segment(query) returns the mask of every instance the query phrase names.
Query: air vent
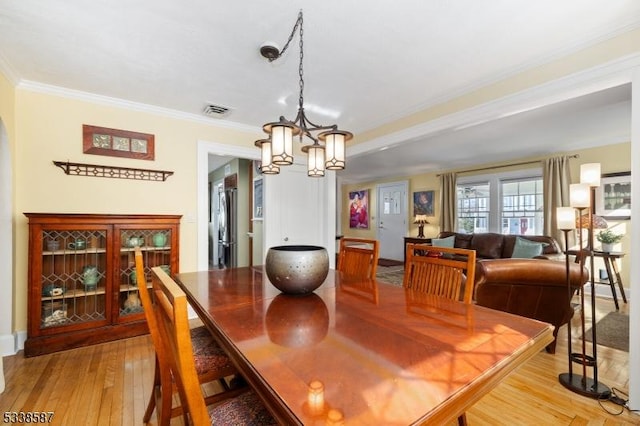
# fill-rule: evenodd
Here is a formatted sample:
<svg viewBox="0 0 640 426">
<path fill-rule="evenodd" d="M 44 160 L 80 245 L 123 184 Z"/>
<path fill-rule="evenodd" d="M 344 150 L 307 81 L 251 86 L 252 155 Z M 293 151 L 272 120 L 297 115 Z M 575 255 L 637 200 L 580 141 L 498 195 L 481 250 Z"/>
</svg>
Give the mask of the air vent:
<svg viewBox="0 0 640 426">
<path fill-rule="evenodd" d="M 222 106 L 213 104 L 206 104 L 203 109 L 203 114 L 207 116 L 220 118 L 230 113 L 231 109 L 227 107 Z"/>
</svg>

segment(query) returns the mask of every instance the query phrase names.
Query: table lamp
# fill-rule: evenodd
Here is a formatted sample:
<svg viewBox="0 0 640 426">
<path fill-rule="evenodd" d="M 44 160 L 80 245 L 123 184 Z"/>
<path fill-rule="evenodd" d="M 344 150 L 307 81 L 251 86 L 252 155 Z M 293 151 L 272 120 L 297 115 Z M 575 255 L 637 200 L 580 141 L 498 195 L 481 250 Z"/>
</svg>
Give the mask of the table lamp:
<svg viewBox="0 0 640 426">
<path fill-rule="evenodd" d="M 415 215 L 414 224 L 418 224 L 418 238 L 425 238 L 424 231 L 424 225 L 429 223 L 426 215 Z"/>
<path fill-rule="evenodd" d="M 593 242 L 593 233 L 595 229 L 607 229 L 608 225 L 606 221 L 603 217 L 593 214 L 591 215 L 592 219 L 592 227 L 590 221 L 588 214 L 583 214 L 576 218 L 576 223 L 575 227 L 578 229 L 587 229 L 588 233 L 586 250 L 591 250 Z"/>
</svg>

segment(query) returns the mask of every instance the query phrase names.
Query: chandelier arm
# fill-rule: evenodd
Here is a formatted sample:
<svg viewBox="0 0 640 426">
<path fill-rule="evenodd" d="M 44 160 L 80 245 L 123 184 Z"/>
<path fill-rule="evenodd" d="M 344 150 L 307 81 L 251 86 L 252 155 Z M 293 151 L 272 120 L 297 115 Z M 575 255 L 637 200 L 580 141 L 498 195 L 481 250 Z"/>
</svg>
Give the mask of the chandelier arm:
<svg viewBox="0 0 640 426">
<path fill-rule="evenodd" d="M 337 130 L 337 125 L 319 125 L 314 123 L 309 120 L 304 112 L 304 110 L 302 107 L 301 120 L 305 126 L 305 128 L 311 131 L 332 130 Z"/>
</svg>

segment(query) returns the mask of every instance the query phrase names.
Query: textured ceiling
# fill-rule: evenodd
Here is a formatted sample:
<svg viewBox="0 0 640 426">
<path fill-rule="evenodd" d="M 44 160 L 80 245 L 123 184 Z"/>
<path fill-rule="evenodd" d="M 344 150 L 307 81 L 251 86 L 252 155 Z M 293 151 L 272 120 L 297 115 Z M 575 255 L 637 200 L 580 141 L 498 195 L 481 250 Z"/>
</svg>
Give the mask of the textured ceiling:
<svg viewBox="0 0 640 426">
<path fill-rule="evenodd" d="M 286 56 L 270 64 L 259 55 L 259 47 L 268 40 L 283 46 L 300 9 L 304 9 L 305 81 L 305 105 L 309 118 L 320 124 L 338 123 L 340 127 L 358 134 L 637 27 L 640 23 L 640 2 L 617 0 L 525 0 L 385 1 L 325 0 L 321 2 L 269 0 L 246 2 L 149 0 L 117 1 L 48 0 L 0 0 L 0 67 L 13 81 L 49 85 L 188 113 L 219 124 L 254 129 L 259 139 L 261 125 L 282 115 L 293 119 L 298 98 L 298 51 L 296 38 Z M 343 174 L 346 180 L 364 180 L 390 173 L 388 164 L 400 165 L 408 171 L 423 170 L 427 161 L 435 169 L 498 160 L 491 150 L 520 156 L 542 154 L 562 140 L 571 149 L 595 139 L 602 141 L 610 134 L 621 135 L 620 123 L 628 125 L 629 87 L 611 94 L 599 94 L 557 104 L 549 112 L 535 111 L 494 122 L 409 141 L 387 151 L 383 161 L 374 154 L 354 157 Z M 207 102 L 231 108 L 224 118 L 206 118 L 201 112 Z M 602 118 L 602 126 L 595 126 L 593 120 Z"/>
</svg>

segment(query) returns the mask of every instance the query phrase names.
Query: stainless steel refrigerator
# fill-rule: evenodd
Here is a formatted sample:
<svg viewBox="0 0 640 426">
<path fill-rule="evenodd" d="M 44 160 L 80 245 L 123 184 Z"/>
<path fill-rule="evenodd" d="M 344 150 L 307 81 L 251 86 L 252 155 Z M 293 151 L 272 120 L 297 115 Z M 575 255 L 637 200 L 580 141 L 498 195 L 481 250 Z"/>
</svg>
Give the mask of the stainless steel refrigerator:
<svg viewBox="0 0 640 426">
<path fill-rule="evenodd" d="M 220 198 L 219 223 L 219 239 L 218 243 L 219 267 L 224 268 L 237 267 L 237 188 L 226 188 L 219 193 Z"/>
</svg>

